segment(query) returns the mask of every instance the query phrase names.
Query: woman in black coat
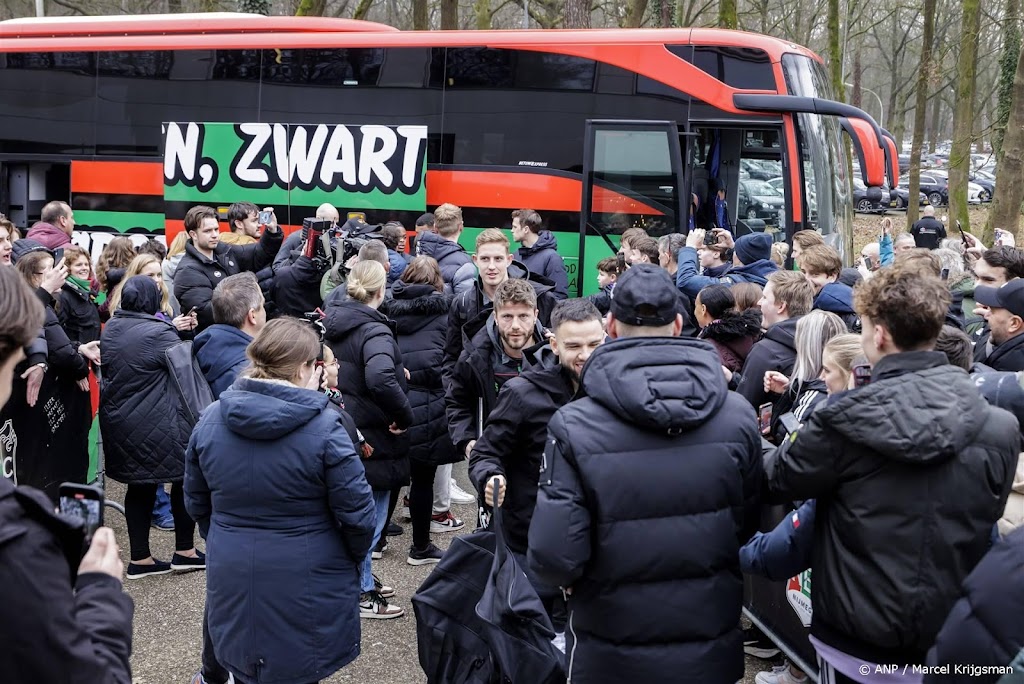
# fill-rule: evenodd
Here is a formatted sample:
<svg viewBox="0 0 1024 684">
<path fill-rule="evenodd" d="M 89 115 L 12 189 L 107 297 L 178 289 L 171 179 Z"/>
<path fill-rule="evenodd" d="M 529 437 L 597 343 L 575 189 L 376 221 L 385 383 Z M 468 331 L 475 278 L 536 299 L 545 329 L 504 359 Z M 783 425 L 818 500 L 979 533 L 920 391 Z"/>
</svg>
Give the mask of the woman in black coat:
<svg viewBox="0 0 1024 684">
<path fill-rule="evenodd" d="M 64 481 L 86 483 L 89 463 L 88 444 L 90 417 L 88 374 L 89 370 L 89 359 L 99 361 L 99 344 L 95 339 L 84 345 L 72 340 L 61 326 L 55 307 L 57 301 L 54 297 L 60 294 L 61 281 L 46 277 L 54 267 L 53 256 L 47 251 L 32 251 L 18 259 L 17 268 L 33 288 L 45 307 L 44 335 L 48 349 L 47 368 L 40 391 L 42 397 L 53 397 L 56 401 L 55 405 L 36 406 L 45 412 L 48 431 L 43 434 L 53 435 L 63 426 L 61 436 L 53 442 L 52 462 L 44 464 L 25 464 L 19 468 L 21 483 L 40 487 L 55 501 L 59 484 Z"/>
<path fill-rule="evenodd" d="M 193 547 L 195 524 L 186 511 L 183 498 L 184 459 L 191 428 L 165 356 L 166 351 L 180 342 L 178 332 L 172 324 L 158 317 L 161 299 L 160 289 L 150 277 L 138 275 L 123 283 L 120 306 L 102 332 L 101 343 L 104 351 L 99 414 L 100 427 L 105 449 L 106 475 L 127 485 L 124 504 L 131 549 L 131 558 L 126 577 L 132 579 L 179 570 L 205 569 L 205 555 Z M 170 563 L 153 559 L 149 546 L 150 522 L 158 484 L 171 482 L 171 507 L 175 525 L 176 551 Z"/>
<path fill-rule="evenodd" d="M 412 422 L 412 412 L 407 395 L 407 379 L 401 352 L 395 339 L 394 324 L 377 310 L 385 299 L 386 273 L 380 262 L 362 261 L 355 265 L 346 282 L 348 299 L 328 308 L 325 322 L 326 340 L 339 362 L 338 388 L 344 397 L 345 406 L 373 453 L 364 462 L 367 480 L 373 492 L 376 514 L 376 527 L 372 546 L 376 546 L 386 522 L 391 490 L 406 484 L 409 478 L 409 437 L 406 431 Z M 364 595 L 360 605 L 363 617 L 378 618 L 398 617 L 405 613 L 399 608 L 390 606 L 375 588 L 371 568 L 371 554 L 367 553 L 361 574 L 361 588 Z"/>
<path fill-rule="evenodd" d="M 432 544 L 429 537 L 433 496 L 433 485 L 437 466 L 460 461 L 448 433 L 441 373 L 449 311 L 454 296 L 444 294 L 444 281 L 436 261 L 430 257 L 416 257 L 405 269 L 392 290 L 393 297 L 380 308 L 397 326 L 397 338 L 405 366 L 409 373 L 409 400 L 414 418 L 408 432 L 410 445 L 408 453 L 411 473 L 409 505 L 413 531 L 413 542 L 407 558 L 408 565 L 437 564 L 443 552 Z"/>
</svg>

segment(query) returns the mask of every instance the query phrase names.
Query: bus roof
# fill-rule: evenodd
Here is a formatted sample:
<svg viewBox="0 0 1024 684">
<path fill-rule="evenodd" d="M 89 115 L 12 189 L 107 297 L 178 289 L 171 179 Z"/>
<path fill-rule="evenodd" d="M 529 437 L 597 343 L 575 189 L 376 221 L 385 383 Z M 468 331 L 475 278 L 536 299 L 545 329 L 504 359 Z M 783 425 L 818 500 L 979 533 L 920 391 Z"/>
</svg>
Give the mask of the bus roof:
<svg viewBox="0 0 1024 684">
<path fill-rule="evenodd" d="M 198 13 L 190 14 L 90 17 L 23 18 L 0 22 L 0 38 L 19 40 L 0 44 L 0 51 L 184 49 L 239 48 L 274 44 L 274 34 L 291 33 L 287 47 L 370 47 L 383 45 L 409 47 L 480 46 L 502 48 L 554 46 L 567 44 L 598 45 L 698 44 L 757 48 L 765 51 L 774 63 L 784 54 L 794 52 L 821 60 L 807 49 L 793 43 L 760 34 L 720 29 L 686 28 L 668 29 L 511 30 L 403 31 L 375 22 L 323 17 L 265 16 L 241 13 Z M 254 40 L 253 34 L 262 34 L 266 40 Z M 331 38 L 329 34 L 347 34 Z"/>
</svg>

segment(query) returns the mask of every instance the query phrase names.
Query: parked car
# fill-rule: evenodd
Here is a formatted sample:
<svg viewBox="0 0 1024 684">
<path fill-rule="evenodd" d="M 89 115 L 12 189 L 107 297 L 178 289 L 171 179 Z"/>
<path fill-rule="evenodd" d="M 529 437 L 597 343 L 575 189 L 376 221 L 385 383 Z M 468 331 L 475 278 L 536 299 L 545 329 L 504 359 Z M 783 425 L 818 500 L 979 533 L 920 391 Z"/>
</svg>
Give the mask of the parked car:
<svg viewBox="0 0 1024 684">
<path fill-rule="evenodd" d="M 874 186 L 870 187 L 866 186 L 860 178 L 855 176 L 853 179 L 853 202 L 855 211 L 862 213 L 885 213 L 889 195 L 887 190 L 885 196 L 885 200 L 886 204 L 883 204 L 883 192 L 881 187 Z"/>
<path fill-rule="evenodd" d="M 741 173 L 745 173 L 749 178 L 757 180 L 766 181 L 773 177 L 778 175 L 777 171 L 767 169 L 760 163 L 754 160 L 748 159 L 742 159 L 740 163 Z"/>
<path fill-rule="evenodd" d="M 985 189 L 980 185 L 968 180 L 968 204 L 980 204 L 982 201 L 982 195 Z M 946 195 L 944 203 L 948 204 L 948 172 L 944 170 L 931 170 L 926 172 L 931 176 L 940 180 L 946 187 L 945 193 Z M 929 196 L 934 205 L 934 200 L 930 194 Z M 926 175 L 922 171 L 922 179 Z M 922 186 L 924 185 L 923 179 Z"/>
<path fill-rule="evenodd" d="M 779 213 L 785 209 L 785 199 L 782 193 L 765 181 L 751 178 L 739 180 L 737 203 L 739 216 L 751 219 L 763 219 L 768 225 L 778 225 L 780 217 Z"/>
<path fill-rule="evenodd" d="M 980 201 L 984 203 L 991 201 L 994 194 L 995 184 L 995 178 L 986 172 L 978 170 L 973 173 L 969 178 L 970 181 L 982 187 L 982 191 L 980 194 Z"/>
<path fill-rule="evenodd" d="M 931 204 L 936 207 L 943 206 L 948 203 L 948 182 L 944 174 L 932 170 L 927 171 L 922 171 L 920 177 L 920 191 L 925 193 L 928 197 Z"/>
<path fill-rule="evenodd" d="M 901 185 L 891 191 L 890 207 L 901 210 L 906 209 L 909 205 L 909 188 L 905 185 Z M 919 192 L 919 206 L 924 206 L 930 204 L 928 197 L 924 192 Z"/>
</svg>

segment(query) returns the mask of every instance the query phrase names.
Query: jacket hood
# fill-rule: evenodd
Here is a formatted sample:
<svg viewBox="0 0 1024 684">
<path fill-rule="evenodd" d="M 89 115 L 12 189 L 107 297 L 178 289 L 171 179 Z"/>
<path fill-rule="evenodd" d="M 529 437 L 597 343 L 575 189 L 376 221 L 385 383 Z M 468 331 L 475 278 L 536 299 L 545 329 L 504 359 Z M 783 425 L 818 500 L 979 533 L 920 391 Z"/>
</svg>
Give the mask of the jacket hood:
<svg viewBox="0 0 1024 684">
<path fill-rule="evenodd" d="M 521 246 L 518 250 L 518 254 L 520 258 L 527 257 L 546 249 L 552 249 L 557 251 L 557 241 L 554 235 L 549 231 L 540 231 L 538 240 L 533 247 L 529 247 Z"/>
<path fill-rule="evenodd" d="M 454 253 L 466 251 L 459 244 L 446 239 L 435 233 L 429 232 L 424 232 L 417 240 L 416 246 L 418 255 L 425 256 L 430 256 L 439 262 L 446 257 Z"/>
<path fill-rule="evenodd" d="M 182 252 L 166 258 L 163 264 L 163 269 L 166 275 L 173 278 L 179 263 L 186 253 Z"/>
<path fill-rule="evenodd" d="M 765 333 L 763 339 L 770 339 L 791 349 L 795 349 L 795 338 L 796 324 L 800 317 L 794 317 L 777 323 L 769 328 Z"/>
<path fill-rule="evenodd" d="M 671 337 L 667 338 L 634 338 L 613 340 L 599 347 L 589 359 L 582 372 L 581 387 L 585 394 L 626 421 L 653 432 L 673 434 L 698 427 L 719 410 L 726 400 L 728 390 L 717 353 L 709 343 L 695 339 Z"/>
<path fill-rule="evenodd" d="M 221 417 L 232 432 L 256 440 L 274 440 L 289 434 L 302 427 L 318 416 L 328 405 L 327 395 L 288 384 L 240 377 L 229 389 L 222 393 L 219 400 Z"/>
<path fill-rule="evenodd" d="M 120 308 L 127 311 L 155 315 L 160 310 L 161 298 L 161 292 L 155 282 L 147 276 L 138 275 L 132 277 L 122 285 Z"/>
<path fill-rule="evenodd" d="M 976 284 L 973 278 L 968 274 L 964 274 L 960 280 L 954 283 L 950 283 L 949 288 L 951 292 L 959 293 L 964 297 L 973 297 L 974 295 Z M 971 314 L 974 312 L 966 312 Z"/>
<path fill-rule="evenodd" d="M 38 222 L 32 226 L 25 237 L 41 244 L 50 250 L 71 244 L 71 239 L 66 233 L 51 224 L 42 222 Z"/>
<path fill-rule="evenodd" d="M 731 263 L 726 263 L 718 266 L 705 268 L 703 270 L 703 275 L 710 277 L 721 277 L 727 274 L 732 267 Z"/>
<path fill-rule="evenodd" d="M 519 376 L 522 380 L 528 382 L 546 394 L 552 395 L 567 392 L 571 395 L 573 391 L 572 380 L 568 371 L 559 364 L 556 357 L 552 356 L 553 363 L 533 366 L 523 371 Z"/>
<path fill-rule="evenodd" d="M 702 338 L 718 341 L 723 343 L 744 338 L 751 338 L 756 341 L 761 335 L 760 324 L 760 318 L 755 310 L 746 310 L 737 314 L 731 313 L 725 317 L 714 321 L 705 327 Z"/>
<path fill-rule="evenodd" d="M 728 272 L 728 274 L 741 274 L 748 280 L 763 286 L 767 283 L 767 277 L 779 268 L 771 260 L 759 259 L 751 263 L 740 266 L 733 266 Z"/>
<path fill-rule="evenodd" d="M 333 340 L 341 339 L 353 333 L 363 326 L 374 323 L 383 324 L 394 330 L 394 324 L 383 313 L 353 299 L 347 299 L 334 306 L 329 307 L 326 313 L 325 325 L 327 338 Z"/>
<path fill-rule="evenodd" d="M 414 333 L 424 328 L 438 316 L 447 314 L 455 296 L 437 292 L 432 285 L 420 284 L 410 285 L 399 280 L 393 287 L 393 298 L 383 302 L 380 311 L 394 321 L 398 333 L 404 335 Z"/>
<path fill-rule="evenodd" d="M 201 366 L 204 372 L 208 377 L 220 377 L 234 367 L 238 361 L 240 348 L 244 350 L 253 340 L 248 334 L 232 326 L 221 324 L 213 324 L 194 339 L 194 352 L 197 357 L 202 356 Z"/>
<path fill-rule="evenodd" d="M 838 282 L 826 284 L 821 290 L 814 301 L 814 307 L 821 310 L 838 314 L 849 314 L 854 313 L 853 304 L 853 290 L 848 286 Z"/>
<path fill-rule="evenodd" d="M 977 401 L 977 392 L 969 375 L 962 369 L 949 365 L 942 354 L 931 352 L 912 352 L 883 358 L 873 369 L 873 375 L 881 378 L 864 387 L 839 395 L 836 400 L 818 409 L 824 424 L 829 425 L 850 440 L 861 444 L 895 461 L 911 464 L 929 465 L 946 461 L 975 441 L 987 420 L 988 404 Z"/>
</svg>

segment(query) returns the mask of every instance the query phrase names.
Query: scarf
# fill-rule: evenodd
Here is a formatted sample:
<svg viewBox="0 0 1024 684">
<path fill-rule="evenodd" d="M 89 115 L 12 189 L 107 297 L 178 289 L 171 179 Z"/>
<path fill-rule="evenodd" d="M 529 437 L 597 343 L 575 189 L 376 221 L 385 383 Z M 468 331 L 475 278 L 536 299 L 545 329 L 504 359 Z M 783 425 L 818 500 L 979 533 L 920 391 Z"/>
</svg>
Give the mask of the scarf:
<svg viewBox="0 0 1024 684">
<path fill-rule="evenodd" d="M 92 290 L 90 281 L 88 280 L 80 279 L 69 274 L 65 282 L 71 285 L 74 290 L 86 297 L 93 304 L 97 304 L 97 300 L 96 293 Z"/>
</svg>

